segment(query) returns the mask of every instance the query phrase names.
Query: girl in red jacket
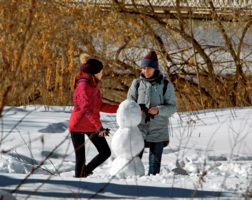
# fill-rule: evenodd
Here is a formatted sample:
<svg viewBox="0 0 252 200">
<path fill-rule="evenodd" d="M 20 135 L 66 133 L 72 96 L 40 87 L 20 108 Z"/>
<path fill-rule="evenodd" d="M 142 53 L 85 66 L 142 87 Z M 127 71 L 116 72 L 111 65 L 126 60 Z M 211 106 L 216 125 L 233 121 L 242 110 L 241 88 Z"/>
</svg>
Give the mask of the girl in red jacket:
<svg viewBox="0 0 252 200">
<path fill-rule="evenodd" d="M 69 130 L 71 134 L 73 145 L 75 149 L 76 162 L 75 171 L 75 177 L 86 177 L 91 174 L 94 169 L 105 161 L 111 155 L 111 151 L 104 137 L 109 133 L 104 129 L 100 120 L 100 112 L 112 113 L 116 113 L 119 105 L 113 104 L 104 103 L 101 98 L 100 87 L 103 69 L 103 65 L 99 60 L 95 59 L 90 59 L 80 67 L 80 72 L 75 81 L 75 88 L 74 92 L 73 97 L 74 108 L 71 115 L 69 125 Z M 85 166 L 85 135 L 87 135 L 91 141 L 95 146 L 99 153 Z"/>
</svg>

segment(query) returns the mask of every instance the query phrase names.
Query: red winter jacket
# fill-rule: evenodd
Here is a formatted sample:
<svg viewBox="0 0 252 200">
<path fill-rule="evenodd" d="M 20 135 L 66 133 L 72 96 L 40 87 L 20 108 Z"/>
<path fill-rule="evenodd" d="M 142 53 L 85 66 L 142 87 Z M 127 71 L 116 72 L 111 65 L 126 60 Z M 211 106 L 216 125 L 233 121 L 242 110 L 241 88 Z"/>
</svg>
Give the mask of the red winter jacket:
<svg viewBox="0 0 252 200">
<path fill-rule="evenodd" d="M 77 78 L 76 82 L 77 86 L 74 92 L 73 97 L 74 108 L 71 115 L 68 130 L 71 132 L 94 132 L 103 125 L 100 120 L 100 112 L 112 113 L 116 113 L 119 105 L 113 104 L 103 103 L 101 98 L 100 87 L 101 82 L 99 82 L 97 86 L 94 86 L 92 76 L 83 72 Z"/>
</svg>

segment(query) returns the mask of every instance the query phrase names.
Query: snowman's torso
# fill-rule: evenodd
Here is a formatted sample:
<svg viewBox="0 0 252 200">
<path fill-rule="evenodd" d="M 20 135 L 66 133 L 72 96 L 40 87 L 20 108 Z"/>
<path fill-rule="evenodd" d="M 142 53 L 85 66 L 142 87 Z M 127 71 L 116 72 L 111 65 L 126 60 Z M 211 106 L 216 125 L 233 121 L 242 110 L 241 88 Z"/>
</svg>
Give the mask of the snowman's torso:
<svg viewBox="0 0 252 200">
<path fill-rule="evenodd" d="M 112 149 L 117 157 L 119 157 L 127 159 L 132 159 L 132 158 L 137 156 L 143 149 L 144 148 L 144 144 L 143 137 L 138 127 L 132 128 L 134 127 L 130 128 L 118 128 L 113 137 L 111 145 Z"/>
</svg>

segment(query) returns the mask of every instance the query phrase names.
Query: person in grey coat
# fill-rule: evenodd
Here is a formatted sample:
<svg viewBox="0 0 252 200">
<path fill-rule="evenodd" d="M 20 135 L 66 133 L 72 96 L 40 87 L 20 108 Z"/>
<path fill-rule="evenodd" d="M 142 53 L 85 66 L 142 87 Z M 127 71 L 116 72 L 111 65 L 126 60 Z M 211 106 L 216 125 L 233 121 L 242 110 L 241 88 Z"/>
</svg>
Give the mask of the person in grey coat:
<svg viewBox="0 0 252 200">
<path fill-rule="evenodd" d="M 142 121 L 138 126 L 143 135 L 145 142 L 145 147 L 150 148 L 149 155 L 149 170 L 148 175 L 160 173 L 161 161 L 163 150 L 163 148 L 169 144 L 168 122 L 168 118 L 172 116 L 177 110 L 177 106 L 174 88 L 171 82 L 169 82 L 168 78 L 161 73 L 159 69 L 159 65 L 157 56 L 155 51 L 150 51 L 144 58 L 141 62 L 141 71 L 140 78 L 134 79 L 127 94 L 127 98 L 136 101 L 140 105 L 142 112 Z M 144 149 L 140 154 L 139 157 L 142 158 Z"/>
</svg>

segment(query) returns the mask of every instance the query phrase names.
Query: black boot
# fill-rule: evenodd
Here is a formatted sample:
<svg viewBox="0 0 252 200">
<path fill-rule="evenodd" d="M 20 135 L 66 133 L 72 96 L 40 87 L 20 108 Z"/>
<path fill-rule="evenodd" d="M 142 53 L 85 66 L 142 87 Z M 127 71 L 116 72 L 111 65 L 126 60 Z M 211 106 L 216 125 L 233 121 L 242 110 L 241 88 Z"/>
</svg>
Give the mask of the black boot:
<svg viewBox="0 0 252 200">
<path fill-rule="evenodd" d="M 93 172 L 87 172 L 85 169 L 84 173 L 84 177 L 85 177 L 89 176 L 93 174 Z"/>
<path fill-rule="evenodd" d="M 76 176 L 72 176 L 75 178 L 86 178 L 88 176 L 93 174 L 92 170 L 90 173 L 89 171 L 88 173 L 87 168 L 86 165 L 83 173 L 80 174 L 82 175 Z"/>
</svg>

